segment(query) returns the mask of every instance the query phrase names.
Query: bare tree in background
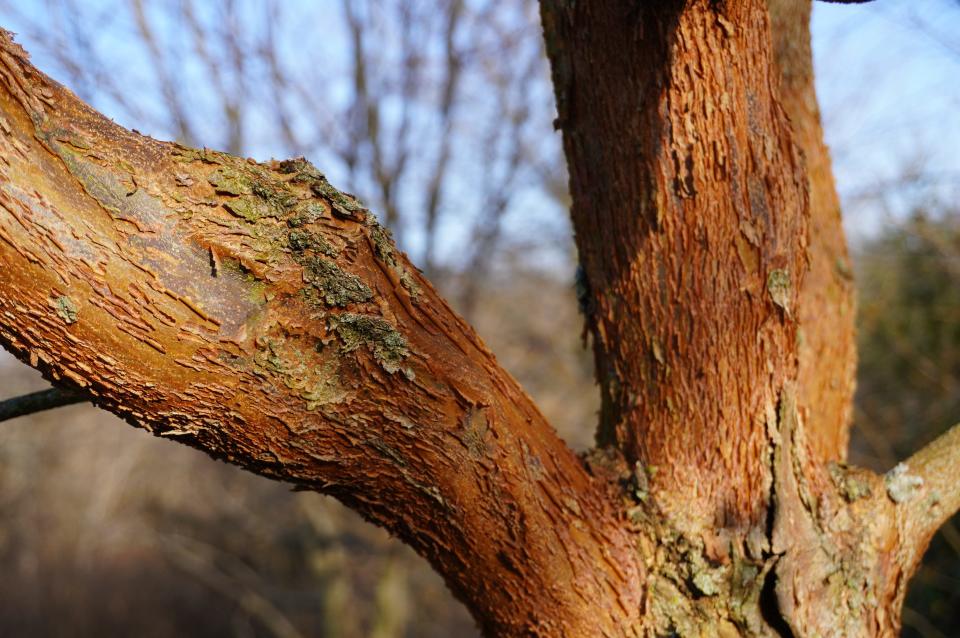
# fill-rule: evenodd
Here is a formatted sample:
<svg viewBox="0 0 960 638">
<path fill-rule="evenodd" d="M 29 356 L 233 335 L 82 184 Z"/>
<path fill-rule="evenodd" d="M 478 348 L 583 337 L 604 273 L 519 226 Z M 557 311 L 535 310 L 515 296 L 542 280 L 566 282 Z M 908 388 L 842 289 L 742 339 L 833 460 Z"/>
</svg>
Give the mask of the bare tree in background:
<svg viewBox="0 0 960 638">
<path fill-rule="evenodd" d="M 171 137 L 189 145 L 222 148 L 237 155 L 305 156 L 322 161 L 334 177 L 380 213 L 401 246 L 416 255 L 425 272 L 442 284 L 444 274 L 468 273 L 457 301 L 468 319 L 474 312 L 478 286 L 500 254 L 504 218 L 511 215 L 533 219 L 546 230 L 540 249 L 564 242 L 565 219 L 546 181 L 563 174 L 560 150 L 551 127 L 552 100 L 535 5 L 500 0 L 477 4 L 456 0 L 413 2 L 401 0 L 346 0 L 328 3 L 246 2 L 234 0 L 213 3 L 110 0 L 104 2 L 50 1 L 41 14 L 34 5 L 2 0 L 0 9 L 18 23 L 38 54 L 51 59 L 58 74 L 86 100 L 157 136 Z M 109 48 L 94 37 L 103 22 L 143 64 L 126 75 L 116 73 Z"/>
</svg>

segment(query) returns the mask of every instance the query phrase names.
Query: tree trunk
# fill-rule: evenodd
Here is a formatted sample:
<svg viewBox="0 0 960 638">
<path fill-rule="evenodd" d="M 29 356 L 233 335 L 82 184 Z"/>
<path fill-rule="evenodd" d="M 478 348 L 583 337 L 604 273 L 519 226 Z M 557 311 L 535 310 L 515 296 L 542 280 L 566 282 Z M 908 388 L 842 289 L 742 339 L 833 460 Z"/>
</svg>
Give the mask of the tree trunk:
<svg viewBox="0 0 960 638">
<path fill-rule="evenodd" d="M 854 324 L 856 312 L 852 272 L 843 231 L 839 199 L 834 184 L 829 153 L 824 141 L 815 89 L 811 43 L 809 28 L 812 4 L 809 0 L 767 0 L 771 13 L 774 50 L 780 74 L 780 101 L 790 119 L 794 140 L 806 159 L 810 206 L 807 251 L 808 270 L 800 288 L 798 303 L 798 402 L 809 431 L 812 451 L 821 461 L 841 461 L 846 458 L 855 382 L 856 362 Z"/>
<path fill-rule="evenodd" d="M 638 526 L 648 579 L 644 631 L 688 635 L 890 636 L 897 631 L 905 584 L 929 537 L 929 525 L 907 536 L 889 481 L 899 486 L 908 469 L 886 480 L 835 463 L 845 458 L 855 365 L 852 288 L 838 204 L 816 106 L 809 39 L 810 2 L 803 0 L 668 1 L 655 3 L 575 3 L 556 0 L 541 3 L 573 198 L 572 213 L 581 263 L 580 292 L 593 345 L 603 405 L 596 443 L 632 469 L 635 506 L 629 513 Z M 909 493 L 932 512 L 940 495 Z M 920 489 L 919 475 L 903 482 Z"/>
<path fill-rule="evenodd" d="M 850 285 L 836 261 L 845 257 L 836 202 L 812 97 L 808 45 L 794 59 L 777 48 L 781 66 L 808 69 L 797 85 L 780 84 L 765 0 L 633 3 L 544 1 L 542 7 L 574 197 L 573 215 L 582 264 L 581 295 L 593 339 L 603 402 L 597 447 L 582 462 L 561 442 L 523 391 L 354 198 L 337 190 L 305 159 L 263 163 L 152 140 L 112 124 L 34 68 L 5 31 L 0 40 L 0 343 L 58 383 L 77 390 L 129 422 L 259 473 L 332 495 L 393 532 L 431 561 L 489 636 L 880 636 L 895 633 L 906 581 L 937 524 L 960 506 L 960 497 L 944 474 L 960 448 L 956 430 L 885 478 L 832 463 L 844 456 L 851 384 Z M 842 321 L 843 344 L 830 344 L 829 329 Z"/>
</svg>

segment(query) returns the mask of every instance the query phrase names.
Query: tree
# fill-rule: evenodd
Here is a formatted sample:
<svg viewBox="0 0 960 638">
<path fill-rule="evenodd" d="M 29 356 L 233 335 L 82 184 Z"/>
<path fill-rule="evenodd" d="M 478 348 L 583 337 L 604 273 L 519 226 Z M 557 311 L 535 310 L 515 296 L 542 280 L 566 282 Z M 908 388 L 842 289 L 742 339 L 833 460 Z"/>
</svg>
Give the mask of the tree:
<svg viewBox="0 0 960 638">
<path fill-rule="evenodd" d="M 595 449 L 582 459 L 571 453 L 466 323 L 454 314 L 366 209 L 303 159 L 263 163 L 146 138 L 109 122 L 34 68 L 5 31 L 0 42 L 0 253 L 0 343 L 56 382 L 160 436 L 171 437 L 262 474 L 332 495 L 402 538 L 430 561 L 490 635 L 890 635 L 896 631 L 907 581 L 934 531 L 960 504 L 949 470 L 960 456 L 960 429 L 955 428 L 883 476 L 843 465 L 852 391 L 853 346 L 851 289 L 839 214 L 813 96 L 806 2 L 698 1 L 642 4 L 543 2 L 541 8 L 571 180 L 574 223 L 582 267 L 578 287 L 593 343 L 603 402 Z"/>
</svg>

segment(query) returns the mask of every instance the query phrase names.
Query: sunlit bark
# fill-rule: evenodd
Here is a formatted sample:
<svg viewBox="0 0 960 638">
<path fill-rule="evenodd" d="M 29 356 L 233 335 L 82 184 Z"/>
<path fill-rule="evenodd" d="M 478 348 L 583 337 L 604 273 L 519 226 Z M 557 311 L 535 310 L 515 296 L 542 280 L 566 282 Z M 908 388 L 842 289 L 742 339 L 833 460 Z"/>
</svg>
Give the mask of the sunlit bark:
<svg viewBox="0 0 960 638">
<path fill-rule="evenodd" d="M 956 429 L 884 476 L 830 462 L 844 457 L 853 346 L 832 347 L 825 330 L 836 323 L 848 337 L 849 283 L 829 260 L 846 256 L 809 75 L 792 84 L 788 69 L 810 69 L 808 48 L 793 63 L 774 39 L 766 0 L 695 1 L 624 4 L 543 0 L 542 9 L 568 163 L 582 270 L 577 287 L 593 339 L 603 403 L 597 446 L 582 462 L 561 442 L 523 391 L 358 202 L 335 188 L 306 160 L 264 163 L 153 140 L 116 126 L 35 69 L 5 31 L 0 36 L 0 343 L 58 383 L 159 436 L 169 437 L 261 474 L 333 495 L 394 533 L 430 560 L 490 636 L 891 636 L 897 631 L 905 587 L 933 530 L 960 505 L 960 490 L 948 477 L 960 454 Z"/>
</svg>

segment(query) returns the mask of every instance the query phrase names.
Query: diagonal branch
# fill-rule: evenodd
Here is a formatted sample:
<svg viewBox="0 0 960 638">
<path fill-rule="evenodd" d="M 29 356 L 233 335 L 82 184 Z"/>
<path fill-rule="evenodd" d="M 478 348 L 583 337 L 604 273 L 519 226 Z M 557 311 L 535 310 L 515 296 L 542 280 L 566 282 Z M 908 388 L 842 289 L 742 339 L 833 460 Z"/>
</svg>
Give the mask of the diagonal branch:
<svg viewBox="0 0 960 638">
<path fill-rule="evenodd" d="M 388 233 L 358 201 L 335 188 L 305 159 L 264 163 L 153 140 L 116 126 L 34 68 L 6 31 L 0 31 L 0 344 L 56 381 L 67 379 L 133 425 L 198 448 L 254 472 L 330 494 L 399 536 L 432 562 L 491 635 L 524 635 L 547 626 L 558 635 L 618 634 L 636 623 L 644 583 L 638 559 L 601 482 L 591 476 L 473 331 L 396 248 Z"/>
<path fill-rule="evenodd" d="M 888 496 L 898 504 L 904 532 L 900 543 L 909 549 L 918 559 L 938 529 L 960 510 L 960 482 L 957 477 L 960 469 L 960 424 L 953 427 L 886 474 L 885 479 Z"/>
</svg>

